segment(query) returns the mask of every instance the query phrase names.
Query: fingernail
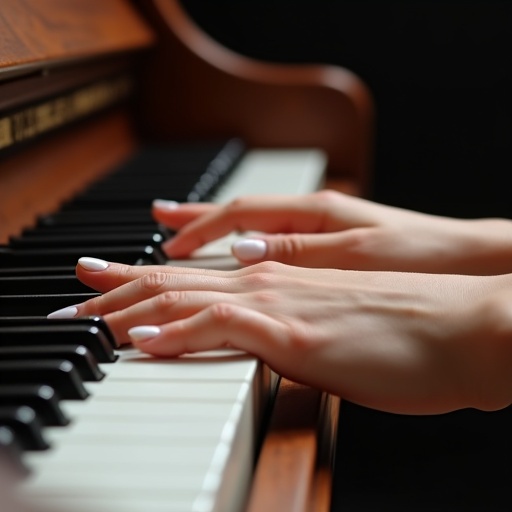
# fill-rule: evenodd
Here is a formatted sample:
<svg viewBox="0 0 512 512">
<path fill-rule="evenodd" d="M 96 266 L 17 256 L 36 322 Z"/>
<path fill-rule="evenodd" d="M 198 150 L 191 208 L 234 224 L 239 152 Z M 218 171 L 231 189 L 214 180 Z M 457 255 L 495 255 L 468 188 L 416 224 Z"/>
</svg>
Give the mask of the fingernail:
<svg viewBox="0 0 512 512">
<path fill-rule="evenodd" d="M 232 249 L 234 256 L 242 260 L 253 260 L 262 259 L 266 255 L 267 249 L 267 245 L 265 241 L 256 239 L 245 239 L 237 241 L 233 244 Z"/>
<path fill-rule="evenodd" d="M 145 325 L 143 326 L 137 326 L 129 329 L 128 334 L 132 340 L 132 341 L 137 342 L 144 341 L 150 339 L 159 335 L 161 331 L 159 327 L 150 325 Z"/>
<path fill-rule="evenodd" d="M 82 267 L 89 271 L 101 271 L 106 269 L 110 264 L 106 261 L 101 259 L 89 257 L 82 257 L 77 261 Z"/>
<path fill-rule="evenodd" d="M 47 315 L 48 320 L 49 319 L 62 319 L 73 318 L 77 315 L 78 311 L 77 307 L 75 306 L 69 306 L 55 311 Z"/>
<path fill-rule="evenodd" d="M 180 204 L 178 202 L 170 200 L 155 199 L 152 203 L 154 207 L 156 207 L 167 210 L 174 210 L 178 208 Z"/>
</svg>

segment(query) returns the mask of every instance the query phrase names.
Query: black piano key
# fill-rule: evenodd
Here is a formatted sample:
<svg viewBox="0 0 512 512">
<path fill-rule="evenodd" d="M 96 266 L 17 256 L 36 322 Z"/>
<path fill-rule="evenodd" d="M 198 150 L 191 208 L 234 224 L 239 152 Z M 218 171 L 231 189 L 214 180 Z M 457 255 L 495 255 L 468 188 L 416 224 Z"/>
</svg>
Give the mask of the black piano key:
<svg viewBox="0 0 512 512">
<path fill-rule="evenodd" d="M 72 213 L 76 210 L 89 210 L 111 211 L 115 213 L 118 210 L 126 210 L 132 207 L 138 210 L 143 210 L 146 212 L 150 212 L 153 200 L 159 195 L 157 190 L 154 192 L 143 194 L 136 191 L 124 193 L 117 192 L 115 196 L 108 192 L 97 191 L 89 195 L 85 194 L 82 196 L 73 200 L 71 204 L 63 205 L 61 209 L 62 214 Z M 187 194 L 181 195 L 174 196 L 172 200 L 179 202 L 187 202 Z M 141 219 L 149 219 L 150 215 L 146 215 Z M 104 218 L 109 218 L 106 213 Z"/>
<path fill-rule="evenodd" d="M 61 266 L 24 266 L 20 267 L 16 266 L 12 266 L 6 267 L 0 266 L 0 277 L 36 276 L 51 276 L 58 275 L 75 276 L 76 266 L 74 263 L 73 265 Z"/>
<path fill-rule="evenodd" d="M 43 427 L 35 411 L 31 408 L 27 406 L 10 407 L 8 406 L 0 406 L 0 425 L 10 428 L 15 434 L 21 445 L 23 450 L 45 450 L 49 448 L 49 445 L 43 436 Z"/>
<path fill-rule="evenodd" d="M 5 461 L 6 463 L 6 469 L 13 472 L 14 478 L 23 478 L 29 475 L 30 472 L 24 464 L 22 460 L 22 448 L 16 437 L 15 432 L 9 427 L 0 424 L 0 460 Z"/>
<path fill-rule="evenodd" d="M 55 294 L 55 292 L 62 294 L 89 293 L 93 293 L 96 291 L 79 281 L 77 277 L 73 275 L 63 276 L 65 275 L 37 275 L 35 276 L 0 276 L 0 294 L 5 295 L 19 295 L 24 293 L 33 295 L 46 294 Z"/>
<path fill-rule="evenodd" d="M 93 316 L 76 318 L 62 319 L 49 319 L 45 317 L 36 316 L 32 317 L 21 316 L 17 317 L 10 317 L 0 316 L 0 327 L 30 327 L 34 329 L 42 327 L 48 329 L 52 329 L 61 326 L 70 330 L 70 336 L 75 330 L 80 333 L 83 328 L 89 329 L 92 328 L 98 329 L 91 331 L 94 333 L 99 332 L 101 337 L 113 348 L 118 348 L 118 345 L 111 331 L 103 318 L 99 316 Z"/>
<path fill-rule="evenodd" d="M 17 250 L 13 248 L 4 246 L 0 247 L 0 266 L 5 267 L 21 267 L 25 266 L 29 267 L 42 266 L 65 266 L 74 265 L 81 256 L 88 256 L 128 264 L 136 264 L 139 262 L 146 262 L 146 264 L 164 264 L 167 258 L 159 248 L 146 245 L 138 246 L 102 247 L 89 247 L 85 246 L 77 247 L 70 247 L 46 249 L 21 249 Z"/>
<path fill-rule="evenodd" d="M 89 293 L 65 294 L 16 295 L 0 295 L 0 311 L 3 316 L 45 316 L 59 309 L 76 304 L 82 303 L 87 300 L 100 295 L 97 291 Z"/>
<path fill-rule="evenodd" d="M 9 245 L 15 249 L 30 249 L 60 247 L 87 247 L 138 246 L 144 246 L 159 247 L 164 240 L 161 234 L 157 233 L 109 233 L 105 234 L 99 233 L 77 233 L 76 230 L 74 234 L 37 236 L 25 237 L 11 237 Z"/>
<path fill-rule="evenodd" d="M 10 406 L 20 406 L 25 405 L 31 407 L 38 415 L 43 426 L 66 426 L 71 422 L 62 410 L 59 404 L 60 398 L 53 387 L 46 385 L 36 385 L 17 384 L 15 385 L 6 385 L 0 386 L 0 404 Z"/>
<path fill-rule="evenodd" d="M 84 381 L 101 381 L 105 375 L 99 367 L 98 362 L 94 357 L 89 349 L 83 345 L 74 344 L 68 345 L 26 346 L 20 346 L 0 347 L 0 360 L 29 360 L 52 359 L 63 359 L 71 361 Z"/>
<path fill-rule="evenodd" d="M 150 210 L 147 208 L 136 210 L 129 209 L 113 211 L 105 210 L 91 210 L 83 209 L 75 211 L 59 211 L 53 214 L 40 217 L 37 222 L 36 226 L 70 226 L 93 225 L 129 225 L 133 226 L 140 225 L 144 225 L 154 222 Z"/>
<path fill-rule="evenodd" d="M 26 325 L 21 327 L 5 326 L 0 327 L 0 347 L 25 346 L 36 346 L 65 345 L 76 344 L 83 345 L 89 349 L 98 362 L 103 363 L 113 362 L 117 360 L 117 356 L 111 344 L 111 342 L 98 327 L 94 326 L 75 324 L 60 324 L 56 321 L 55 325 L 37 326 Z"/>
<path fill-rule="evenodd" d="M 58 225 L 48 226 L 40 226 L 36 228 L 28 228 L 22 231 L 20 236 L 24 238 L 52 236 L 59 236 L 81 234 L 123 234 L 127 233 L 142 234 L 160 234 L 164 240 L 169 240 L 176 232 L 159 224 L 152 223 L 132 225 L 128 224 L 107 224 L 99 225 L 90 225 L 86 224 L 79 226 Z"/>
<path fill-rule="evenodd" d="M 79 374 L 73 364 L 69 361 L 61 359 L 55 359 L 51 360 L 28 360 L 0 361 L 0 385 L 31 384 L 47 385 L 53 388 L 64 399 L 82 400 L 88 397 L 89 394 L 84 386 Z"/>
</svg>

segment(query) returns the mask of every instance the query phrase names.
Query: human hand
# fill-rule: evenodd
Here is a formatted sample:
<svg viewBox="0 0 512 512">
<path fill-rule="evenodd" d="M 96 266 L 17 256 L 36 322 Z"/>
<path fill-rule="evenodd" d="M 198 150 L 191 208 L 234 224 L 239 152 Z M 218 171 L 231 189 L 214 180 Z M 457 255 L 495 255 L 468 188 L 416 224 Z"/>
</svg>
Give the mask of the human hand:
<svg viewBox="0 0 512 512">
<path fill-rule="evenodd" d="M 162 247 L 171 258 L 184 258 L 205 244 L 234 231 L 255 230 L 262 233 L 236 243 L 233 247 L 233 255 L 244 265 L 270 260 L 297 266 L 362 270 L 388 270 L 435 273 L 458 273 L 482 275 L 512 272 L 512 229 L 510 221 L 499 219 L 466 220 L 431 215 L 393 207 L 332 191 L 322 191 L 303 196 L 249 196 L 238 199 L 225 206 L 203 203 L 181 204 L 155 201 L 152 214 L 160 222 L 178 231 L 177 235 Z"/>
<path fill-rule="evenodd" d="M 268 262 L 230 272 L 160 266 L 154 267 L 132 267 L 125 265 L 82 259 L 76 270 L 80 280 L 105 294 L 69 309 L 78 316 L 102 315 L 120 342 L 132 342 L 144 352 L 163 357 L 176 357 L 186 353 L 228 347 L 248 352 L 260 358 L 278 373 L 292 380 L 325 390 L 362 405 L 396 413 L 433 414 L 468 407 L 490 410 L 504 407 L 512 401 L 512 325 L 510 276 L 478 277 L 474 276 L 348 271 L 300 268 Z"/>
</svg>

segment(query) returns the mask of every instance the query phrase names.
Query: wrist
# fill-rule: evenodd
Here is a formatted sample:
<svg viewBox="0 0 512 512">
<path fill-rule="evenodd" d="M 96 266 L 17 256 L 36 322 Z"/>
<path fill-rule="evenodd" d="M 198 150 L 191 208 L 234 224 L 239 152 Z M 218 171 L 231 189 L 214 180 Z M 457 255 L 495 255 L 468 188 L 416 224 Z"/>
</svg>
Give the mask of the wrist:
<svg viewBox="0 0 512 512">
<path fill-rule="evenodd" d="M 498 276 L 483 277 L 487 281 L 488 288 L 483 297 L 469 313 L 472 318 L 469 324 L 474 327 L 466 335 L 463 350 L 460 354 L 468 363 L 467 383 L 473 405 L 477 409 L 490 411 L 502 409 L 512 404 L 512 273 Z"/>
<path fill-rule="evenodd" d="M 507 219 L 498 219 L 488 218 L 486 219 L 480 219 L 464 221 L 468 229 L 466 236 L 467 251 L 468 261 L 470 259 L 471 273 L 478 275 L 494 275 L 512 273 L 512 221 Z"/>
</svg>

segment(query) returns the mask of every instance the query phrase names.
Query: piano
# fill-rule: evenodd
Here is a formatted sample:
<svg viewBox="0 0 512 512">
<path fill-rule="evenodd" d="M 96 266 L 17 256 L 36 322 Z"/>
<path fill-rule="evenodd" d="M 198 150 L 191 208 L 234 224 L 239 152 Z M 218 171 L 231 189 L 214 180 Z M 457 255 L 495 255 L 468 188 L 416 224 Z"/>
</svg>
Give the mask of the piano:
<svg viewBox="0 0 512 512">
<path fill-rule="evenodd" d="M 93 256 L 135 265 L 170 264 L 230 268 L 236 264 L 228 253 L 233 234 L 204 248 L 188 261 L 168 262 L 158 245 L 173 233 L 153 221 L 148 210 L 153 198 L 224 203 L 243 193 L 304 193 L 326 186 L 364 197 L 371 183 L 372 97 L 362 81 L 346 69 L 324 66 L 290 66 L 255 61 L 220 46 L 194 24 L 178 0 L 129 1 L 125 0 L 7 0 L 0 9 L 0 31 L 5 39 L 0 51 L 0 425 L 0 494 L 8 512 L 27 507 L 34 512 L 164 512 L 257 512 L 261 510 L 329 511 L 339 399 L 281 378 L 254 357 L 233 351 L 214 351 L 166 361 L 147 357 L 128 347 L 118 347 L 101 318 L 47 320 L 47 313 L 98 294 L 75 280 L 74 267 L 79 256 Z"/>
</svg>

